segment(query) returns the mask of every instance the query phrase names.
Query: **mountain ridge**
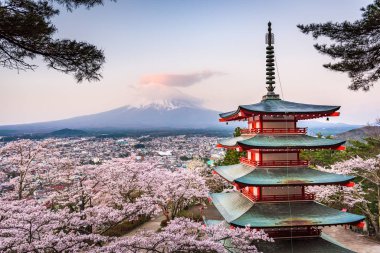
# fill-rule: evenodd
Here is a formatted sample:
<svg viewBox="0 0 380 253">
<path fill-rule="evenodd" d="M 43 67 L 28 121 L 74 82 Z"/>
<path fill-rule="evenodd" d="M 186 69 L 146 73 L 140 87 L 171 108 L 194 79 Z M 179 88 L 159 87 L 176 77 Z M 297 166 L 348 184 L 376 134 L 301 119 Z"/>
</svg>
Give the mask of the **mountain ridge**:
<svg viewBox="0 0 380 253">
<path fill-rule="evenodd" d="M 67 128 L 74 129 L 132 129 L 181 128 L 219 128 L 222 126 L 218 121 L 218 114 L 219 112 L 196 105 L 192 105 L 187 102 L 175 101 L 164 101 L 160 103 L 155 102 L 147 105 L 133 106 L 128 105 L 102 112 L 59 120 L 13 125 L 6 125 L 0 126 L 0 131 L 11 130 L 18 132 L 23 131 L 34 133 L 35 132 L 49 132 Z"/>
</svg>

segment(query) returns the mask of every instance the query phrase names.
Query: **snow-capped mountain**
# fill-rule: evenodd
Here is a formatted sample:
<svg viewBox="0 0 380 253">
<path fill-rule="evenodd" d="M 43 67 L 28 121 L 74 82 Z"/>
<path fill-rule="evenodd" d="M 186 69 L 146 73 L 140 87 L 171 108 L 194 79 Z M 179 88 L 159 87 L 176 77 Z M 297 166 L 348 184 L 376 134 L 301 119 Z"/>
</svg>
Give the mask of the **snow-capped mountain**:
<svg viewBox="0 0 380 253">
<path fill-rule="evenodd" d="M 203 107 L 199 106 L 198 106 L 193 103 L 189 101 L 177 99 L 175 99 L 169 100 L 166 99 L 162 100 L 156 100 L 148 104 L 143 104 L 135 106 L 126 106 L 130 108 L 135 108 L 144 109 L 148 108 L 160 110 L 171 110 L 178 109 L 182 107 L 194 108 L 198 108 L 200 109 Z"/>
<path fill-rule="evenodd" d="M 220 127 L 223 125 L 218 122 L 218 112 L 216 111 L 192 104 L 186 101 L 176 100 L 161 100 L 148 104 L 136 106 L 125 106 L 104 112 L 61 120 L 56 121 L 17 125 L 7 126 L 0 126 L 0 130 L 9 129 L 27 132 L 34 132 L 42 130 L 47 131 L 51 131 L 64 128 L 77 129 L 148 129 L 171 128 L 177 128 L 198 129 Z"/>
</svg>

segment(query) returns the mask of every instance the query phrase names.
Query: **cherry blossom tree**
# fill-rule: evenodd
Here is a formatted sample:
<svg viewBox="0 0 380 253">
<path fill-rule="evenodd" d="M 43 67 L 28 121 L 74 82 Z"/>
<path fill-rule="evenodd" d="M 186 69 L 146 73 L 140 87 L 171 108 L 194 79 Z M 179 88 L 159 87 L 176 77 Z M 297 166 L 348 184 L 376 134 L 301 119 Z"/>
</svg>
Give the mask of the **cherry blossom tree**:
<svg viewBox="0 0 380 253">
<path fill-rule="evenodd" d="M 96 234 L 83 233 L 80 229 L 83 223 L 80 218 L 63 210 L 59 210 L 54 212 L 34 200 L 0 200 L 0 252 L 74 252 L 82 250 L 91 250 L 108 240 L 107 238 Z"/>
<path fill-rule="evenodd" d="M 367 217 L 370 224 L 373 228 L 377 237 L 380 237 L 380 212 L 379 208 L 380 200 L 380 154 L 376 158 L 365 159 L 358 157 L 334 164 L 329 168 L 318 167 L 317 169 L 332 173 L 350 175 L 356 176 L 359 181 L 354 187 L 324 186 L 319 186 L 309 187 L 309 191 L 314 192 L 320 201 L 330 204 L 358 208 Z"/>
<path fill-rule="evenodd" d="M 213 170 L 206 165 L 202 160 L 198 159 L 193 159 L 187 164 L 187 168 L 198 173 L 204 178 L 206 182 L 206 186 L 208 187 L 210 192 L 220 192 L 227 188 L 229 188 L 232 186 L 229 183 L 218 175 L 212 172 Z"/>
<path fill-rule="evenodd" d="M 133 253 L 142 252 L 156 252 L 160 253 L 177 252 L 224 252 L 248 252 L 255 253 L 259 252 L 253 243 L 261 240 L 266 241 L 274 241 L 261 230 L 254 230 L 247 228 L 240 228 L 230 229 L 228 225 L 224 223 L 207 227 L 198 222 L 191 221 L 190 219 L 180 218 L 176 218 L 168 223 L 168 225 L 159 232 L 145 232 L 132 236 L 124 237 L 100 249 L 98 252 L 120 253 L 129 252 Z"/>
<path fill-rule="evenodd" d="M 38 141 L 23 140 L 5 144 L 0 150 L 1 180 L 8 181 L 14 188 L 0 195 L 0 252 L 104 252 L 108 251 L 139 252 L 142 246 L 164 252 L 180 250 L 191 252 L 196 249 L 202 252 L 214 251 L 219 252 L 229 251 L 233 248 L 239 248 L 249 252 L 255 252 L 256 248 L 251 243 L 253 239 L 268 239 L 263 232 L 244 229 L 231 230 L 221 226 L 204 228 L 198 223 L 183 219 L 175 219 L 181 210 L 189 206 L 206 200 L 209 190 L 202 172 L 198 169 L 192 170 L 178 169 L 172 171 L 157 167 L 154 161 L 137 162 L 132 158 L 114 159 L 104 162 L 100 165 L 81 165 L 77 160 L 63 157 L 56 145 L 56 140 Z M 174 220 L 158 234 L 152 232 L 136 237 L 117 239 L 104 236 L 105 232 L 124 221 L 130 221 L 143 217 L 151 216 L 162 212 L 168 220 Z M 224 244 L 226 238 L 229 244 Z"/>
<path fill-rule="evenodd" d="M 10 181 L 14 186 L 17 199 L 21 199 L 32 196 L 35 191 L 40 185 L 39 177 L 49 169 L 46 161 L 50 159 L 49 154 L 52 152 L 53 140 L 49 139 L 47 140 L 41 141 L 21 140 L 8 143 L 0 149 L 0 164 L 3 171 L 4 172 L 14 177 Z"/>
<path fill-rule="evenodd" d="M 152 189 L 142 195 L 138 202 L 140 204 L 153 209 L 159 209 L 165 216 L 167 221 L 174 219 L 178 215 L 180 211 L 192 204 L 201 203 L 206 200 L 209 191 L 205 183 L 205 180 L 197 173 L 193 171 L 182 169 L 171 171 L 164 169 L 156 169 L 150 173 L 151 183 Z"/>
</svg>

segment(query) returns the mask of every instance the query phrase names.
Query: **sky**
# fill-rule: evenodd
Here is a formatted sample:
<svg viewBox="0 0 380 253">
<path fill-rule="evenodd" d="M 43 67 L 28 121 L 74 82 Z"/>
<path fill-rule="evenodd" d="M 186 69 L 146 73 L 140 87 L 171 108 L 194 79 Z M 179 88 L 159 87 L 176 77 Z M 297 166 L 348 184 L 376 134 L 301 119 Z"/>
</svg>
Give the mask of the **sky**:
<svg viewBox="0 0 380 253">
<path fill-rule="evenodd" d="M 0 125 L 17 124 L 55 120 L 105 111 L 127 105 L 140 105 L 162 100 L 178 99 L 219 111 L 232 111 L 240 104 L 258 103 L 265 92 L 265 36 L 268 21 L 272 21 L 272 28 L 275 35 L 275 53 L 282 90 L 276 76 L 276 90 L 283 99 L 296 102 L 333 105 L 341 105 L 341 117 L 332 119 L 332 122 L 342 122 L 354 124 L 366 124 L 380 117 L 380 83 L 368 92 L 347 90 L 350 80 L 346 74 L 329 71 L 321 66 L 331 61 L 328 56 L 319 54 L 312 46 L 316 41 L 300 32 L 296 25 L 330 21 L 339 22 L 346 20 L 352 21 L 360 18 L 360 8 L 372 2 L 363 0 L 321 0 L 315 1 L 293 0 L 282 1 L 270 0 L 265 1 L 253 0 L 119 0 L 88 10 L 83 8 L 70 12 L 63 11 L 53 20 L 58 29 L 57 38 L 67 38 L 90 42 L 105 51 L 106 61 L 102 71 L 103 79 L 98 82 L 83 82 L 78 84 L 73 77 L 45 67 L 40 59 L 34 62 L 40 65 L 35 71 L 22 72 L 0 68 Z"/>
</svg>

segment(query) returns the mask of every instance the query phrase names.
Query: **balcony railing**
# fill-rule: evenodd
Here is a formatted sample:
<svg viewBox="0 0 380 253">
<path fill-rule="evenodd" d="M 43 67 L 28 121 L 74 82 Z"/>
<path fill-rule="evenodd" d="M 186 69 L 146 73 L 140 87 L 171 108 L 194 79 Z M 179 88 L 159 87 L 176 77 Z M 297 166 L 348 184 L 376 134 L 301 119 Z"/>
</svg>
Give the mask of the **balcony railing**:
<svg viewBox="0 0 380 253">
<path fill-rule="evenodd" d="M 307 132 L 307 128 L 253 128 L 251 129 L 241 129 L 241 134 L 257 134 L 261 133 L 268 134 L 304 134 Z"/>
<path fill-rule="evenodd" d="M 242 190 L 241 188 L 241 193 L 251 200 L 254 201 L 280 201 L 299 200 L 315 200 L 315 194 L 297 194 L 277 195 L 262 195 L 261 198 L 255 196 L 247 190 L 244 187 Z"/>
<path fill-rule="evenodd" d="M 288 195 L 263 195 L 261 198 L 262 201 L 280 201 L 297 200 L 314 200 L 315 198 L 315 194 L 290 194 Z"/>
<path fill-rule="evenodd" d="M 302 160 L 276 160 L 258 161 L 254 161 L 249 159 L 245 157 L 241 157 L 240 160 L 240 162 L 247 165 L 256 167 L 257 166 L 306 166 L 310 163 L 308 161 Z"/>
</svg>

